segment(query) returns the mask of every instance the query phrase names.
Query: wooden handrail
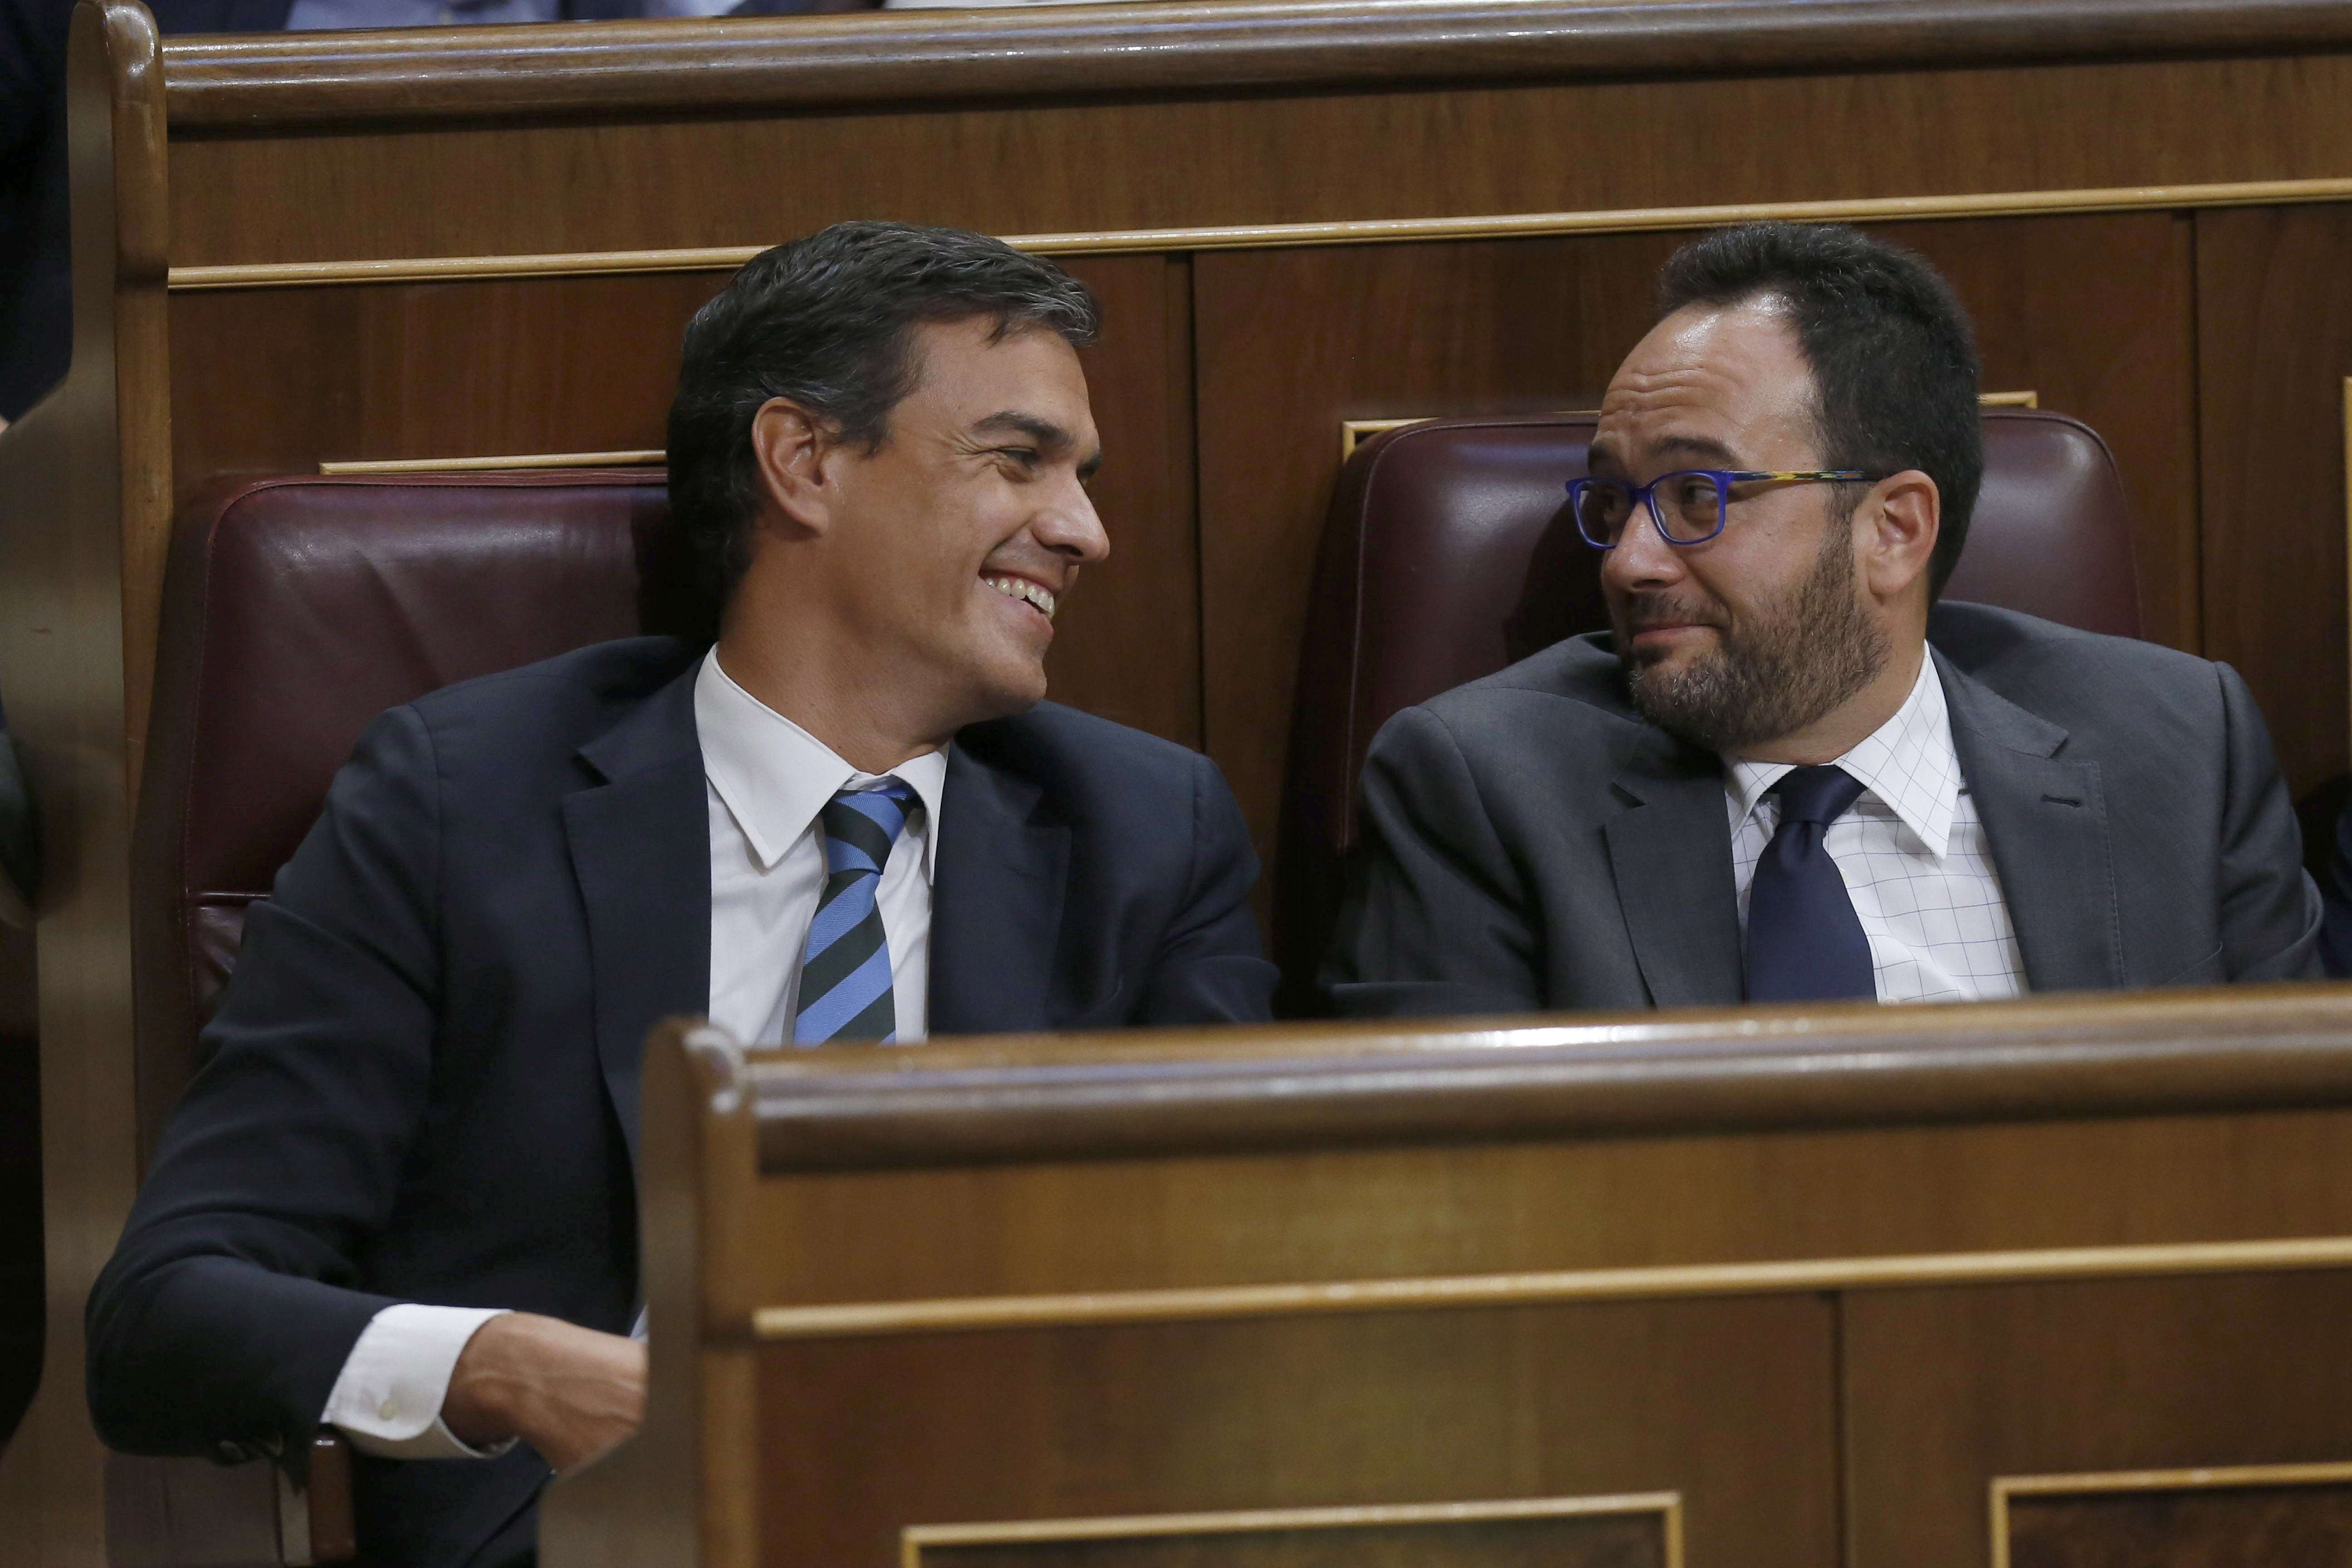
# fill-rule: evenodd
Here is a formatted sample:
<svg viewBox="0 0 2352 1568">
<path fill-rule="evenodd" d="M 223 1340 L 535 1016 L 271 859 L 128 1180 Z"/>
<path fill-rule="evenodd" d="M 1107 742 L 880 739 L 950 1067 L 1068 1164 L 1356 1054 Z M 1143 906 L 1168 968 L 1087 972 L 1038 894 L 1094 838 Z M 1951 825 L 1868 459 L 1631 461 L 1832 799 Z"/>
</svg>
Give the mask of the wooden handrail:
<svg viewBox="0 0 2352 1568">
<path fill-rule="evenodd" d="M 1598 5 L 1574 0 L 1178 0 L 1169 3 L 752 19 L 172 38 L 163 48 L 172 125 L 232 131 L 320 122 L 793 108 L 876 102 L 1389 86 L 1439 82 L 1612 79 L 1649 76 L 1863 69 L 2352 49 L 2352 5 L 2344 0 L 1713 0 Z"/>
<path fill-rule="evenodd" d="M 756 1053 L 747 1059 L 764 1170 L 907 1165 L 992 1158 L 1072 1158 L 1355 1144 L 2158 1114 L 2352 1103 L 2352 986 L 2299 985 L 2247 990 L 2054 997 L 1965 1006 L 1885 1008 L 1865 1005 L 1544 1017 L 1428 1025 L 1289 1025 L 1264 1028 L 941 1042 L 924 1048 Z"/>
</svg>

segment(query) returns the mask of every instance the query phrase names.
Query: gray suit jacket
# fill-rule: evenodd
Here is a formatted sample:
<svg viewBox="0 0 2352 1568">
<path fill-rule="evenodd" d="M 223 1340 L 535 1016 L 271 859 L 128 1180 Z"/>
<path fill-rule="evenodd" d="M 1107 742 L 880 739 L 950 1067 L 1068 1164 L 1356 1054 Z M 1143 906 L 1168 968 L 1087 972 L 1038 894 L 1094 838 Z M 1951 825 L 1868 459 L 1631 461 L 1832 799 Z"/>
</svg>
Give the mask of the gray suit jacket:
<svg viewBox="0 0 2352 1568">
<path fill-rule="evenodd" d="M 1574 637 L 1506 670 L 1395 715 L 1372 743 L 1362 778 L 1363 846 L 1325 981 L 1334 1006 L 1346 1014 L 1445 1014 L 1738 1004 L 1743 964 L 1721 767 L 1716 755 L 1675 740 L 1635 715 L 1609 637 Z M 2227 667 L 2141 642 L 2084 634 L 2010 611 L 1948 603 L 1932 613 L 1928 643 L 1948 699 L 1956 752 L 1984 825 L 2032 992 L 2316 978 L 2320 898 L 2301 866 L 2299 829 L 2260 715 L 2240 676 Z"/>
</svg>

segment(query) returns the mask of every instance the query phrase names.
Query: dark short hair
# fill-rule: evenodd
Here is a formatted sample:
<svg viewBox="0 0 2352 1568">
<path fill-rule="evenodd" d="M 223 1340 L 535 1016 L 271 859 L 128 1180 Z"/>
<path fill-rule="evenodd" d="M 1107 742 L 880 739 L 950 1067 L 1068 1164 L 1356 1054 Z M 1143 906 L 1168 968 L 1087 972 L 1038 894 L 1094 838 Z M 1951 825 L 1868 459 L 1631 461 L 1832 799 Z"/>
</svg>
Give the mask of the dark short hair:
<svg viewBox="0 0 2352 1568">
<path fill-rule="evenodd" d="M 1051 262 L 967 230 L 856 220 L 764 251 L 740 269 L 721 293 L 697 311 L 685 334 L 678 383 L 668 417 L 667 458 L 671 513 L 703 592 L 723 602 L 747 567 L 760 481 L 750 434 L 758 410 L 772 398 L 787 398 L 835 426 L 843 438 L 872 452 L 887 441 L 891 410 L 916 387 L 921 370 L 911 336 L 918 324 L 990 317 L 997 338 L 1031 327 L 1055 331 L 1076 348 L 1092 342 L 1099 329 L 1099 310 L 1091 290 Z"/>
<path fill-rule="evenodd" d="M 1941 500 L 1939 536 L 1929 565 L 1930 599 L 1939 595 L 1961 553 L 1983 474 L 1979 358 L 1967 313 L 1946 280 L 1918 254 L 1842 225 L 1807 226 L 1772 220 L 1712 231 L 1681 247 L 1665 264 L 1659 279 L 1659 317 L 1692 305 L 1731 306 L 1767 295 L 1783 303 L 1814 378 L 1821 458 L 1826 468 L 1885 474 L 1916 468 L 1935 480 Z"/>
</svg>

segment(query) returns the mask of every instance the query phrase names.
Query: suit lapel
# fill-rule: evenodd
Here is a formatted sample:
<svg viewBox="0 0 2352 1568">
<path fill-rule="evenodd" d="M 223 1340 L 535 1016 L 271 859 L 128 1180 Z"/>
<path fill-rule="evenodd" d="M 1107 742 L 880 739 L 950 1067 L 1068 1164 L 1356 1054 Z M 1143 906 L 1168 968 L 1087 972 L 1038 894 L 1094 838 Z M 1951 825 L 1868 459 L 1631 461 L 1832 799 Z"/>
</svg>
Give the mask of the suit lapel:
<svg viewBox="0 0 2352 1568">
<path fill-rule="evenodd" d="M 1069 829 L 1042 810 L 1042 790 L 1035 783 L 981 763 L 960 744 L 950 747 L 943 799 L 929 950 L 929 1033 L 939 1035 L 1051 1028 L 1050 993 L 1059 940 L 1069 853 Z"/>
<path fill-rule="evenodd" d="M 603 1075 L 635 1167 L 638 1150 L 638 1069 L 643 1040 L 654 1024 L 673 1014 L 700 1014 L 708 1009 L 711 906 L 709 821 L 703 766 L 692 712 L 697 663 L 578 753 L 604 782 L 565 797 L 562 811 L 572 861 L 587 916 L 596 1042 Z"/>
<path fill-rule="evenodd" d="M 1981 820 L 2018 941 L 2029 987 L 2035 992 L 2119 987 L 2125 984 L 2117 900 L 2099 767 L 2095 761 L 2068 761 L 2062 756 L 2069 732 L 2020 708 L 1954 668 L 1937 653 L 1937 663 L 1946 691 L 1956 755 Z"/>
<path fill-rule="evenodd" d="M 1724 785 L 1717 759 L 1644 726 L 1620 766 L 1612 788 L 1629 808 L 1602 824 L 1624 922 L 1646 987 L 1655 1005 L 1736 1005 L 1743 995 L 1742 960 Z"/>
</svg>

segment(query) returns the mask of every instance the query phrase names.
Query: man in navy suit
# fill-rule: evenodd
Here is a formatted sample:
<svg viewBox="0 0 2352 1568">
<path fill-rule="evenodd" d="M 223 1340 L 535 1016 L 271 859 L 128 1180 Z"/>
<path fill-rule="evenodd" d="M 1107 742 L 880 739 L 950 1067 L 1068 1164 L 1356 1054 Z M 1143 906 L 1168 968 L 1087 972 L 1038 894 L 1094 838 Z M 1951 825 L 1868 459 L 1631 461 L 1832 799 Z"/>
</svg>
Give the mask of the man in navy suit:
<svg viewBox="0 0 2352 1568">
<path fill-rule="evenodd" d="M 854 223 L 771 251 L 751 263 L 689 327 L 668 437 L 673 510 L 724 609 L 713 649 L 653 637 L 607 644 L 437 692 L 377 721 L 331 788 L 320 820 L 249 920 L 241 960 L 89 1317 L 91 1408 L 109 1442 L 139 1452 L 301 1453 L 322 1422 L 352 1439 L 362 1554 L 398 1568 L 529 1562 L 536 1497 L 549 1473 L 584 1463 L 633 1431 L 643 1403 L 634 1180 L 640 1042 L 663 1016 L 706 1012 L 754 1042 L 914 1041 L 926 1034 L 1253 1022 L 1267 1017 L 1272 985 L 1247 901 L 1257 869 L 1236 805 L 1213 764 L 1177 746 L 1040 700 L 1057 605 L 1108 546 L 1085 488 L 1099 453 L 1077 355 L 1097 322 L 1092 296 L 1050 263 L 963 232 Z"/>
</svg>

